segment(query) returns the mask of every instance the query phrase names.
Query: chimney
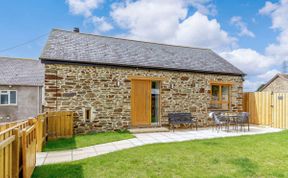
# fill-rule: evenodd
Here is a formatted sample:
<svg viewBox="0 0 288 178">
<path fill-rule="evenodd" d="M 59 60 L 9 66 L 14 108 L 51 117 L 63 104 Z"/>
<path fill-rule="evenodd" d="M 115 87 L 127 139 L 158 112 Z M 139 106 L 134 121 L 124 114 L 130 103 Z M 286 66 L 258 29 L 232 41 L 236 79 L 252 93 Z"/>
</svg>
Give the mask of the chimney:
<svg viewBox="0 0 288 178">
<path fill-rule="evenodd" d="M 74 27 L 73 32 L 79 33 L 80 31 L 81 30 L 77 27 Z"/>
</svg>

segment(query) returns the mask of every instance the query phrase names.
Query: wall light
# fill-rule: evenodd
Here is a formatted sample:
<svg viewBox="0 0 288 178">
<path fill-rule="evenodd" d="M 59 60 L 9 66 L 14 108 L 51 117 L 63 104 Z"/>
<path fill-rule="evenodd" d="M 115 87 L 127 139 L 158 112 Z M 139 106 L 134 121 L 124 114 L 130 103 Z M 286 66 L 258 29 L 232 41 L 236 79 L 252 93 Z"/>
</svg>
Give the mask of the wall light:
<svg viewBox="0 0 288 178">
<path fill-rule="evenodd" d="M 120 81 L 117 80 L 116 85 L 118 88 L 120 85 Z"/>
</svg>

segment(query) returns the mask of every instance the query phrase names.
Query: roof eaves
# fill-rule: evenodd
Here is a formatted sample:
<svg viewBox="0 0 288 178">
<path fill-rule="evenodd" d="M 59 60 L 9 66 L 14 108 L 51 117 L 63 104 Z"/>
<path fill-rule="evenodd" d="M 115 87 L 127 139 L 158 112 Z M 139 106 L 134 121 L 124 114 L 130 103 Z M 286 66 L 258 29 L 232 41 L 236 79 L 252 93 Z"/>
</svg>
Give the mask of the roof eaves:
<svg viewBox="0 0 288 178">
<path fill-rule="evenodd" d="M 10 84 L 4 83 L 0 83 L 0 86 L 21 86 L 36 87 L 41 87 L 45 85 L 43 84 L 22 84 L 8 83 Z"/>
<path fill-rule="evenodd" d="M 102 63 L 91 62 L 85 61 L 86 62 L 80 61 L 71 61 L 60 59 L 51 59 L 43 57 L 40 57 L 41 62 L 45 64 L 67 64 L 90 65 L 98 65 L 105 66 L 120 67 L 139 68 L 146 69 L 150 69 L 174 71 L 193 72 L 197 73 L 216 74 L 227 75 L 240 76 L 244 77 L 246 74 L 241 71 L 239 71 L 243 73 L 236 73 L 209 71 L 193 70 L 185 69 L 173 68 L 169 68 L 150 66 L 144 66 L 132 65 L 120 64 Z"/>
</svg>

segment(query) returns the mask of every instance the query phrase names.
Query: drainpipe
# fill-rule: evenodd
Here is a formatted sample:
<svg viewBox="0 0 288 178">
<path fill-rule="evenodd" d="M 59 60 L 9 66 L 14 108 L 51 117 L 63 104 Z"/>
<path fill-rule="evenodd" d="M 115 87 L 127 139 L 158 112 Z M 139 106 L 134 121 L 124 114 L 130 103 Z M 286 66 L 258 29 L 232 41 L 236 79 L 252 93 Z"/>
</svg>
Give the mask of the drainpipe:
<svg viewBox="0 0 288 178">
<path fill-rule="evenodd" d="M 37 89 L 37 102 L 38 100 L 37 107 L 37 116 L 40 112 L 40 105 L 39 107 L 40 103 L 40 89 L 39 91 L 40 86 L 38 86 Z"/>
</svg>

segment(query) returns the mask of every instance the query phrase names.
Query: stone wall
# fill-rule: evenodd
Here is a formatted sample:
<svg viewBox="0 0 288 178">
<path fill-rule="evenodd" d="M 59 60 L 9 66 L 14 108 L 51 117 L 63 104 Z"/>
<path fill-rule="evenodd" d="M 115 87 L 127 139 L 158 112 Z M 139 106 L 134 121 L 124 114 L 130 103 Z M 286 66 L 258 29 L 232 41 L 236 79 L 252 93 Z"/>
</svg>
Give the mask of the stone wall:
<svg viewBox="0 0 288 178">
<path fill-rule="evenodd" d="M 207 115 L 210 98 L 210 81 L 229 82 L 233 82 L 231 93 L 231 111 L 242 111 L 242 77 L 238 76 L 234 76 L 185 72 L 128 68 L 119 68 L 103 66 L 92 66 L 60 64 L 46 64 L 45 85 L 45 107 L 46 111 L 61 110 L 68 110 L 75 111 L 75 133 L 84 133 L 88 131 L 102 131 L 124 129 L 130 127 L 130 97 L 131 83 L 128 76 L 164 77 L 165 79 L 161 85 L 161 120 L 162 124 L 167 124 L 167 116 L 169 112 L 190 112 L 199 119 L 199 125 L 205 125 L 207 121 Z M 91 109 L 92 113 L 91 121 L 84 121 L 85 108 Z"/>
<path fill-rule="evenodd" d="M 284 79 L 280 77 L 278 77 L 266 87 L 261 91 L 264 92 L 270 92 L 283 93 L 288 92 L 288 83 L 287 79 Z"/>
</svg>

